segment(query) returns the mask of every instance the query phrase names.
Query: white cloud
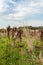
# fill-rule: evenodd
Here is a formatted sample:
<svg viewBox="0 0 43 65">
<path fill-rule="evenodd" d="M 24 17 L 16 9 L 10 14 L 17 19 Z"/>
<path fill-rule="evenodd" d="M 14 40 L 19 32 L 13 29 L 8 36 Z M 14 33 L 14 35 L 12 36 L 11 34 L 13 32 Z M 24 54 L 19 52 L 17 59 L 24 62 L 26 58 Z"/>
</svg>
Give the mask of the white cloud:
<svg viewBox="0 0 43 65">
<path fill-rule="evenodd" d="M 0 13 L 3 14 L 1 13 L 5 12 L 6 8 L 4 4 L 5 0 L 0 0 Z"/>
<path fill-rule="evenodd" d="M 17 5 L 16 9 L 17 11 L 22 11 L 23 12 L 24 10 L 22 11 L 22 9 L 24 9 L 25 8 L 25 13 L 27 13 L 28 10 L 28 13 L 31 13 L 32 12 L 32 13 L 35 12 L 36 13 L 36 11 L 35 10 L 37 10 L 38 11 L 38 9 L 41 9 L 43 7 L 43 0 L 33 0 L 33 1 L 32 0 L 30 1 L 29 0 L 25 0 L 25 1 L 22 0 L 23 4 L 20 4 L 13 1 L 12 0 L 8 0 L 6 1 L 6 0 L 0 0 L 0 12 L 2 12 L 5 11 L 5 9 L 8 8 L 5 6 L 4 2 L 9 2 L 12 3 L 14 6 Z M 16 10 L 13 8 L 13 10 Z M 20 2 L 21 3 L 21 2 Z M 26 3 L 25 3 L 26 2 Z M 28 2 L 29 2 L 29 3 Z M 27 3 L 28 3 L 28 4 Z M 10 5 L 9 6 L 10 6 Z"/>
<path fill-rule="evenodd" d="M 23 6 L 22 4 L 18 4 L 18 6 L 15 9 L 13 8 L 14 13 L 8 14 L 8 18 L 12 19 L 11 18 L 17 19 L 16 20 L 23 19 L 26 15 L 29 15 L 29 16 L 34 14 L 37 14 L 37 13 L 43 13 L 43 9 L 42 8 L 43 7 L 43 0 L 39 0 L 35 2 L 34 0 L 30 2 L 29 4 L 24 4 Z M 16 5 L 14 4 L 15 2 L 13 2 L 13 4 Z M 17 11 L 17 13 L 14 12 Z M 10 18 L 10 17 L 12 17 Z M 11 0 L 10 0 L 11 1 Z M 28 6 L 27 5 L 28 5 Z"/>
<path fill-rule="evenodd" d="M 12 8 L 12 10 L 14 12 L 4 15 L 6 16 L 4 16 L 1 18 L 7 21 L 7 20 L 10 21 L 14 21 L 12 20 L 20 21 L 18 20 L 23 21 L 23 19 L 24 19 L 28 16 L 34 15 L 37 14 L 43 13 L 43 0 L 30 0 L 32 1 L 28 0 L 23 0 L 25 1 L 22 0 L 23 3 L 20 2 L 20 3 L 12 1 L 13 0 L 6 0 L 8 1 L 4 0 L 0 0 L 0 13 L 4 13 L 8 8 L 10 6 L 9 4 L 7 8 L 7 4 L 5 7 L 5 3 L 8 2 L 12 3 L 12 4 L 17 7 Z M 10 8 L 9 11 L 10 13 Z M 16 12 L 16 13 L 15 14 L 15 12 Z M 25 24 L 26 24 L 26 23 L 25 22 Z M 28 23 L 27 22 L 27 24 L 28 24 Z"/>
<path fill-rule="evenodd" d="M 11 13 L 5 16 L 4 19 L 9 20 L 21 20 L 25 17 L 26 13 L 26 8 L 25 8 L 20 5 L 18 5 L 15 10 L 14 8 L 13 11 L 17 11 L 17 13 Z"/>
</svg>

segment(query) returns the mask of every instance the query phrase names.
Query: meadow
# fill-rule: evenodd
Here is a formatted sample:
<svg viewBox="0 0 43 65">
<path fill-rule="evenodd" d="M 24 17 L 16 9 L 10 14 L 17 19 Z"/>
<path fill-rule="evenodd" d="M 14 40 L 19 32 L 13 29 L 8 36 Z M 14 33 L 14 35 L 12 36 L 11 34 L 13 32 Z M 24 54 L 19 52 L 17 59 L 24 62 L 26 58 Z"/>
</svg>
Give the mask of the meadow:
<svg viewBox="0 0 43 65">
<path fill-rule="evenodd" d="M 10 31 L 10 29 L 7 29 L 7 32 L 4 33 L 4 32 L 3 33 L 2 32 L 0 33 L 0 65 L 43 65 L 43 46 L 42 45 L 43 45 L 43 43 L 42 43 L 43 41 L 40 39 L 40 33 L 39 32 L 37 32 L 37 30 L 35 31 L 34 30 L 28 30 L 28 29 L 22 28 L 23 31 L 23 33 L 20 32 L 21 30 L 20 30 L 21 28 L 16 31 L 15 33 L 14 28 L 13 28 L 13 31 Z M 1 34 L 4 34 L 1 36 Z M 19 30 L 19 32 L 17 32 Z M 35 32 L 37 32 L 36 34 Z M 20 32 L 20 33 L 19 32 Z"/>
</svg>

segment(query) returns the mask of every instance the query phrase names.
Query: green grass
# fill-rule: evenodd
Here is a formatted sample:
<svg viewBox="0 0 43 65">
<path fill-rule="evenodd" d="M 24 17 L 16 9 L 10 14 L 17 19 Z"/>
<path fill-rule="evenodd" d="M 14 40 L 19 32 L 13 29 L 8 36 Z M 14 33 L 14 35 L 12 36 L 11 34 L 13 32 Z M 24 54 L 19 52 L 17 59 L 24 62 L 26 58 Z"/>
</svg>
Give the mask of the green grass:
<svg viewBox="0 0 43 65">
<path fill-rule="evenodd" d="M 39 49 L 35 49 L 33 53 L 32 54 L 27 52 L 27 46 L 25 40 L 21 42 L 16 41 L 11 39 L 6 38 L 8 37 L 4 37 L 0 39 L 0 65 L 36 65 L 36 61 L 36 60 L 38 57 L 38 51 L 41 51 Z M 39 40 L 35 40 L 37 41 L 34 41 L 35 46 L 36 45 L 40 45 L 40 41 Z M 37 65 L 41 65 L 42 64 L 37 64 Z"/>
<path fill-rule="evenodd" d="M 34 41 L 33 44 L 37 46 L 40 46 L 41 44 L 41 43 L 40 39 L 38 39 Z"/>
</svg>

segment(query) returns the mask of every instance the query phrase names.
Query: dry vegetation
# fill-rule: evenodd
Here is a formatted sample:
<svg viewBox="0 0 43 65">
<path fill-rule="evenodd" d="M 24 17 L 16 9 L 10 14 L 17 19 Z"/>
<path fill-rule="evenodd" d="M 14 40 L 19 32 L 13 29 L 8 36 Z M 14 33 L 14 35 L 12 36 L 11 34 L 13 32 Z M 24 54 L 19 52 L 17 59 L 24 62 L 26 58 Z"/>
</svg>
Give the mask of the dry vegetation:
<svg viewBox="0 0 43 65">
<path fill-rule="evenodd" d="M 14 27 L 12 29 L 9 25 L 7 28 L 8 29 L 0 29 L 0 65 L 43 65 L 43 29 L 38 28 L 40 29 L 38 29 L 30 27 L 31 28 L 26 27 L 22 27 L 18 28 Z"/>
</svg>

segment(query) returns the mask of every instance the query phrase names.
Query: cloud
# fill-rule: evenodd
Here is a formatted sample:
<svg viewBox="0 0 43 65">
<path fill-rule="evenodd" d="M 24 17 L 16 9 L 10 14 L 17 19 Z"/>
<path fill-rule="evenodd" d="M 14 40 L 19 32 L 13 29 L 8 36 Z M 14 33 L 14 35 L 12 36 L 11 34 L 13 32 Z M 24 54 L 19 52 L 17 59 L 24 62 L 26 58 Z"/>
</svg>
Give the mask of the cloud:
<svg viewBox="0 0 43 65">
<path fill-rule="evenodd" d="M 8 2 L 12 3 L 15 6 L 15 8 L 12 8 L 13 13 L 10 13 L 7 15 L 7 19 L 13 19 L 13 18 L 17 20 L 22 19 L 28 15 L 30 16 L 30 15 L 34 15 L 34 14 L 43 13 L 43 9 L 42 8 L 43 8 L 43 1 L 42 0 L 38 0 L 38 1 L 35 0 L 29 2 L 29 4 L 27 4 L 28 3 L 28 0 L 27 1 L 25 0 L 25 1 L 22 0 L 19 5 L 18 2 L 17 2 L 10 0 Z M 8 7 L 12 5 L 9 5 Z M 15 11 L 16 11 L 16 14 Z M 9 9 L 10 10 L 10 8 Z M 22 3 L 21 3 L 22 2 Z M 27 3 L 26 2 L 27 2 Z M 23 4 L 22 3 L 23 3 Z M 11 17 L 11 18 L 10 18 Z"/>
<path fill-rule="evenodd" d="M 2 14 L 2 16 L 0 16 L 1 18 L 4 19 L 4 21 L 6 20 L 6 21 L 14 21 L 15 22 L 15 21 L 18 21 L 18 23 L 21 23 L 21 22 L 19 22 L 19 21 L 22 21 L 22 22 L 25 21 L 26 22 L 26 21 L 29 21 L 29 17 L 30 19 L 37 17 L 36 15 L 38 15 L 38 14 L 43 14 L 43 0 L 0 0 L 0 14 Z M 35 17 L 32 17 L 32 16 L 35 16 Z M 32 18 L 30 18 L 31 16 Z M 39 18 L 37 18 L 39 20 Z M 27 20 L 25 21 L 25 20 Z M 43 15 L 42 16 L 43 16 Z M 26 18 L 27 18 L 27 19 Z M 40 22 L 40 21 L 39 21 Z M 28 24 L 28 23 L 27 23 Z M 33 23 L 32 24 L 33 24 Z"/>
<path fill-rule="evenodd" d="M 26 13 L 26 8 L 25 8 L 20 5 L 19 5 L 14 9 L 12 10 L 14 11 L 18 11 L 16 13 L 14 12 L 7 15 L 6 16 L 5 18 L 9 20 L 12 20 L 10 19 L 15 20 L 21 20 L 25 17 Z"/>
<path fill-rule="evenodd" d="M 4 11 L 5 13 L 6 8 L 4 4 L 5 0 L 0 0 L 0 13 L 1 15 Z"/>
</svg>

